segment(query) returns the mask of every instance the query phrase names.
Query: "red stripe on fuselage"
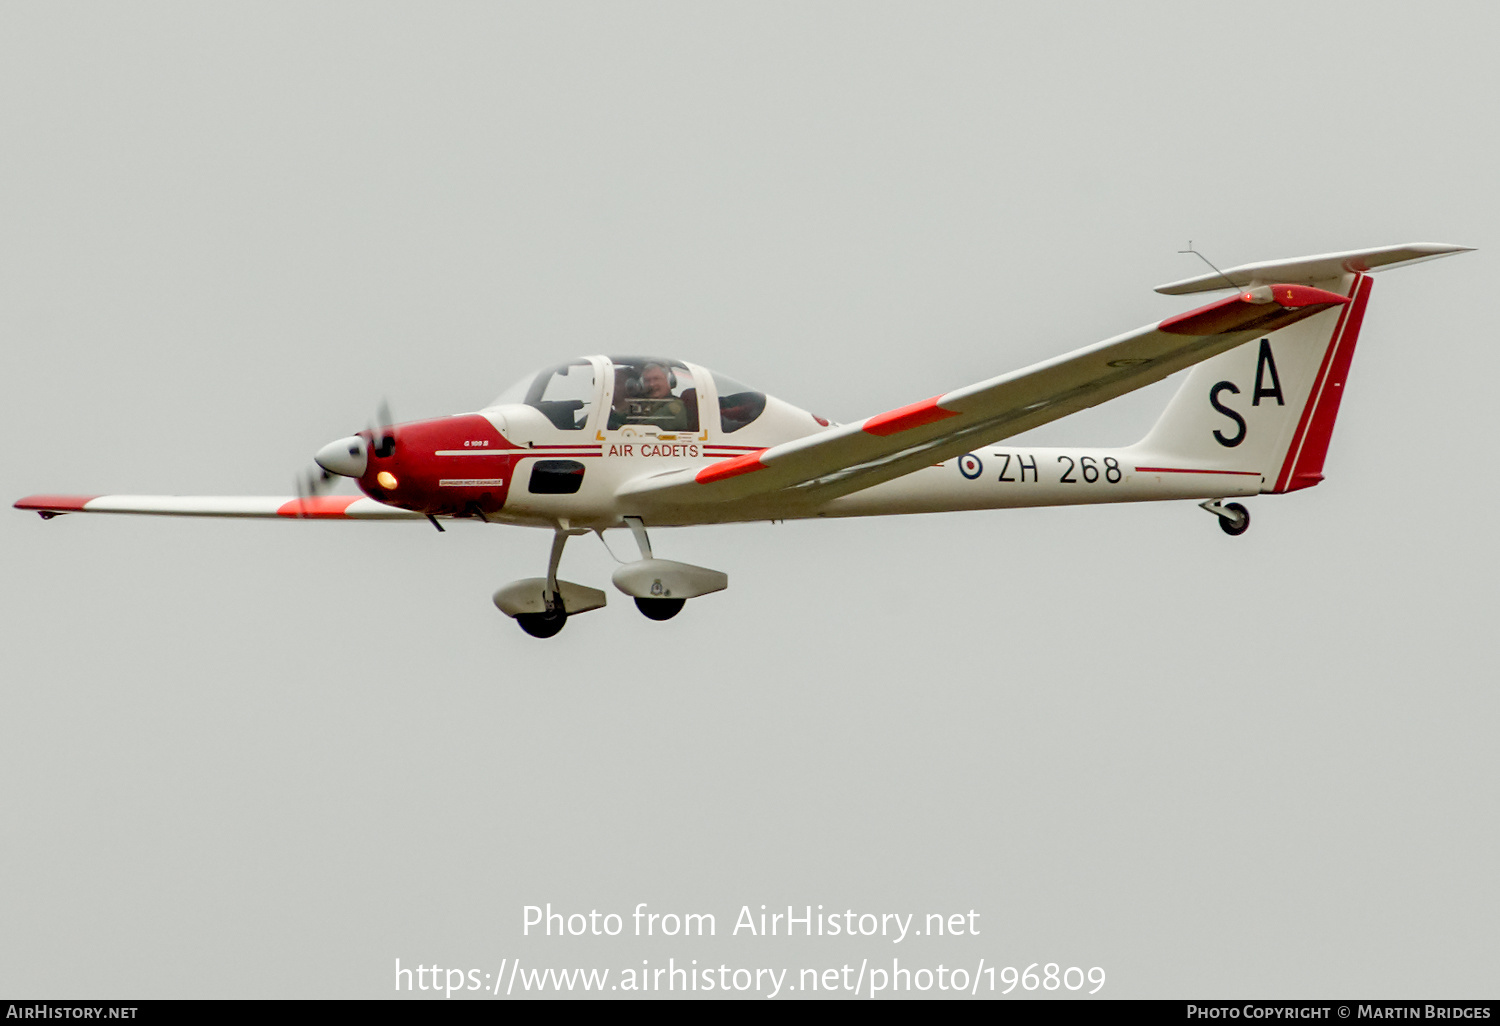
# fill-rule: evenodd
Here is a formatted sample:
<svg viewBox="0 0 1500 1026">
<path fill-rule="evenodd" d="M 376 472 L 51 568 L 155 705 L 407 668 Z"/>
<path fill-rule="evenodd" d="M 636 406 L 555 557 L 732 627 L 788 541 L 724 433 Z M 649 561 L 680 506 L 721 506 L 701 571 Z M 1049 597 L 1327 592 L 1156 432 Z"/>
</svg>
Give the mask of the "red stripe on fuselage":
<svg viewBox="0 0 1500 1026">
<path fill-rule="evenodd" d="M 940 408 L 937 403 L 941 396 L 935 396 L 927 400 L 871 417 L 865 423 L 861 429 L 866 433 L 883 437 L 953 417 L 958 416 L 958 412 Z"/>
<path fill-rule="evenodd" d="M 1143 467 L 1139 466 L 1134 468 L 1136 472 L 1153 473 L 1217 474 L 1224 475 L 1255 476 L 1261 476 L 1259 471 L 1252 472 L 1212 469 L 1175 468 L 1157 467 Z"/>
</svg>

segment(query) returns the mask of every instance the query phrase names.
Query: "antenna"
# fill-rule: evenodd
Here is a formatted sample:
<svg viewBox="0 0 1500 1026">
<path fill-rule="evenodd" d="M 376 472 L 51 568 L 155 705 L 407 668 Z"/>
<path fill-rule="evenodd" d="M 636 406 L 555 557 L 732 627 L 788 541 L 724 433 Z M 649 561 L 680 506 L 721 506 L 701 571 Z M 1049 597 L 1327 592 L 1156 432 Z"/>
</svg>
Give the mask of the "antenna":
<svg viewBox="0 0 1500 1026">
<path fill-rule="evenodd" d="M 1233 289 L 1238 290 L 1242 287 L 1232 282 L 1224 273 L 1205 256 L 1200 252 L 1193 248 L 1192 240 L 1189 240 L 1188 249 L 1177 252 L 1180 254 L 1192 254 L 1197 256 L 1201 259 L 1221 278 Z"/>
</svg>

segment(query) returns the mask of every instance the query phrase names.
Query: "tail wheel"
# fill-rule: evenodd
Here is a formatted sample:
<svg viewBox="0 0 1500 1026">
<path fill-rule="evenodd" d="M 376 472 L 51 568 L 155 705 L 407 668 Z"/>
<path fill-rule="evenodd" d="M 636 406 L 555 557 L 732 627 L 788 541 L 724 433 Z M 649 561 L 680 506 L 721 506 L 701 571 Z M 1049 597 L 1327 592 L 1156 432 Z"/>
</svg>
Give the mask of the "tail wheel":
<svg viewBox="0 0 1500 1026">
<path fill-rule="evenodd" d="M 1232 502 L 1224 504 L 1224 509 L 1236 515 L 1234 520 L 1222 516 L 1218 518 L 1221 529 L 1227 534 L 1233 536 L 1241 535 L 1248 529 L 1250 522 L 1250 515 L 1248 511 L 1242 504 Z"/>
<path fill-rule="evenodd" d="M 527 613 L 516 615 L 515 620 L 528 635 L 539 638 L 549 638 L 555 636 L 564 627 L 567 620 L 566 610 L 559 610 L 540 613 Z"/>
<path fill-rule="evenodd" d="M 669 620 L 680 612 L 685 604 L 685 599 L 666 599 L 644 598 L 636 597 L 634 601 L 638 608 L 647 618 L 658 621 Z"/>
</svg>

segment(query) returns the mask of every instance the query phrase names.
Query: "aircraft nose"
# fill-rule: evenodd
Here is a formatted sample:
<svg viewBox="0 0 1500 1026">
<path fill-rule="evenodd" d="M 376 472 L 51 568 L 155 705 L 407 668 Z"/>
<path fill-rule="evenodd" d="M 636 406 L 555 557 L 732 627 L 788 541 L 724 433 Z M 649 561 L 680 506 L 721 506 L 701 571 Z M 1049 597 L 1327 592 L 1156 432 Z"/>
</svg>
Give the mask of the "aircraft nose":
<svg viewBox="0 0 1500 1026">
<path fill-rule="evenodd" d="M 353 478 L 362 477 L 366 471 L 368 459 L 367 442 L 359 436 L 351 436 L 330 443 L 318 451 L 314 459 L 319 466 L 330 473 Z"/>
</svg>

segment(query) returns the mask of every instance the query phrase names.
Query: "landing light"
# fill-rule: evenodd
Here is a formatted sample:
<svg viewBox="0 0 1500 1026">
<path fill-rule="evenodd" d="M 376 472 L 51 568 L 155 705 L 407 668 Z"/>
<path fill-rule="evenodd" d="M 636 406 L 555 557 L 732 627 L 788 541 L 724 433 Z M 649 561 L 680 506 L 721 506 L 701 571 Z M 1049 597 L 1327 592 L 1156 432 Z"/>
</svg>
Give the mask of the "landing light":
<svg viewBox="0 0 1500 1026">
<path fill-rule="evenodd" d="M 383 488 L 389 490 L 394 490 L 397 486 L 398 482 L 396 477 L 388 471 L 382 471 L 377 474 L 376 481 Z"/>
</svg>

